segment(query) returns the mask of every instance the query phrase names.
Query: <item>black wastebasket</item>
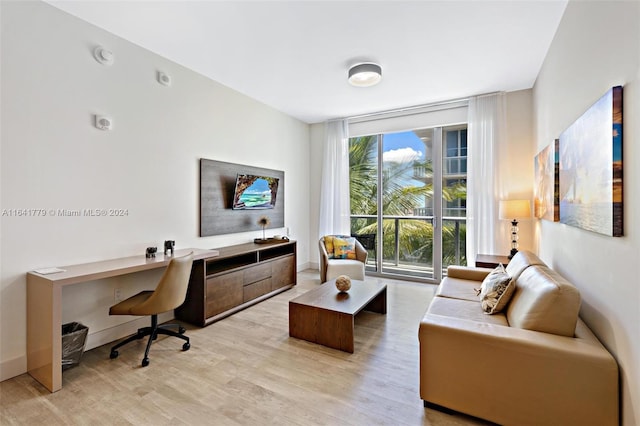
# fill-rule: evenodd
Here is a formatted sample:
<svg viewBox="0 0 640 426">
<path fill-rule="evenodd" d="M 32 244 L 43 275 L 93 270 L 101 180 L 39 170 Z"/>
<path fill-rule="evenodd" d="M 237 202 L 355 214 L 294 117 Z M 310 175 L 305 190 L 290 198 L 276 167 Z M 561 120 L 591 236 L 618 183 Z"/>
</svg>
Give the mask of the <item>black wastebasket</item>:
<svg viewBox="0 0 640 426">
<path fill-rule="evenodd" d="M 73 322 L 62 325 L 62 369 L 63 371 L 78 365 L 85 348 L 87 334 L 89 328 L 78 322 Z"/>
</svg>

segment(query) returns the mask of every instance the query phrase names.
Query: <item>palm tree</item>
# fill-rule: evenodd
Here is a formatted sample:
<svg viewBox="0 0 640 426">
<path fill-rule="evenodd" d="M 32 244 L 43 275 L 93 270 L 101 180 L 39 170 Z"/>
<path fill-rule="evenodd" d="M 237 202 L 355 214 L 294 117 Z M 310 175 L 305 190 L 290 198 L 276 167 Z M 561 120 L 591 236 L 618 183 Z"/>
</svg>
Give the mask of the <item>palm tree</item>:
<svg viewBox="0 0 640 426">
<path fill-rule="evenodd" d="M 433 171 L 431 160 L 384 164 L 382 183 L 382 211 L 385 216 L 412 216 L 416 208 L 424 206 L 425 200 L 433 198 L 433 183 L 428 178 L 426 183 L 420 186 L 410 183 L 414 167 L 421 167 L 422 176 L 431 177 Z M 349 163 L 350 167 L 350 191 L 351 213 L 355 215 L 363 215 L 376 216 L 378 212 L 377 193 L 378 186 L 377 169 L 377 149 L 378 139 L 376 135 L 351 138 Z M 402 257 L 409 259 L 419 259 L 425 263 L 430 263 L 432 255 L 433 231 L 431 220 L 425 218 L 419 219 L 403 218 L 402 220 L 384 219 L 382 224 L 383 232 L 383 258 L 394 259 L 396 250 L 395 240 L 396 230 L 398 225 L 399 250 Z M 455 259 L 455 243 L 454 226 L 443 227 L 443 257 L 447 260 Z M 352 219 L 352 232 L 356 234 L 377 234 L 377 220 L 373 218 Z M 463 184 L 443 189 L 443 198 L 448 201 L 466 197 L 466 189 Z"/>
</svg>

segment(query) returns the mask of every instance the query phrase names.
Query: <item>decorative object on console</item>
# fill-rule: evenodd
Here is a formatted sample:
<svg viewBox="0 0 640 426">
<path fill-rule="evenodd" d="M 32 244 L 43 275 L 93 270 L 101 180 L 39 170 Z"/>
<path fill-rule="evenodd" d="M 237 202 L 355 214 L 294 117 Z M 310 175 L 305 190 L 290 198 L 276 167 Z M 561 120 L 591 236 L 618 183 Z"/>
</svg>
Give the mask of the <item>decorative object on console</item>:
<svg viewBox="0 0 640 426">
<path fill-rule="evenodd" d="M 263 236 L 262 240 L 267 240 L 267 238 L 265 236 L 265 227 L 269 225 L 270 223 L 270 219 L 266 216 L 261 216 L 258 220 L 258 225 L 262 227 Z"/>
<path fill-rule="evenodd" d="M 167 255 L 167 252 L 170 251 L 173 257 L 175 245 L 175 241 L 173 240 L 165 240 L 164 245 L 164 254 Z"/>
<path fill-rule="evenodd" d="M 345 275 L 341 275 L 336 278 L 335 283 L 337 289 L 341 292 L 346 293 L 351 287 L 351 280 L 349 276 Z"/>
<path fill-rule="evenodd" d="M 157 251 L 157 247 L 148 247 L 146 248 L 146 252 L 145 254 L 146 258 L 155 258 L 155 255 Z M 165 253 L 166 255 L 166 252 Z"/>
<path fill-rule="evenodd" d="M 534 157 L 535 184 L 534 189 L 534 214 L 536 218 L 557 222 L 560 220 L 559 203 L 559 139 L 556 139 L 553 143 L 549 145 Z"/>
<path fill-rule="evenodd" d="M 503 220 L 511 220 L 512 225 L 511 232 L 511 250 L 509 256 L 510 260 L 518 251 L 518 220 L 516 219 L 530 218 L 531 215 L 530 200 L 501 200 L 499 206 L 499 217 Z"/>
<path fill-rule="evenodd" d="M 623 101 L 622 87 L 618 86 L 611 89 L 560 135 L 559 149 L 560 155 L 559 162 L 560 222 L 569 225 L 606 235 L 617 237 L 623 235 L 623 208 L 622 107 Z"/>
</svg>

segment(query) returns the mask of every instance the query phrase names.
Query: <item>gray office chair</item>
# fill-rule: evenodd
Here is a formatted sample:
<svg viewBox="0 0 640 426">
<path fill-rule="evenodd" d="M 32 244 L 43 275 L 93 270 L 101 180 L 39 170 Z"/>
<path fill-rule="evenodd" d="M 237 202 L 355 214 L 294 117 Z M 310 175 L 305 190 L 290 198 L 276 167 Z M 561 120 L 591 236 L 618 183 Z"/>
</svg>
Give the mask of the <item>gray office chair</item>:
<svg viewBox="0 0 640 426">
<path fill-rule="evenodd" d="M 185 329 L 178 324 L 168 324 L 158 325 L 158 314 L 175 309 L 185 301 L 193 260 L 193 252 L 185 256 L 172 259 L 164 273 L 155 291 L 143 291 L 111 307 L 109 313 L 111 315 L 124 315 L 151 316 L 151 326 L 141 328 L 134 334 L 111 348 L 110 359 L 116 359 L 119 354 L 117 349 L 133 341 L 149 336 L 142 364 L 143 368 L 149 365 L 149 360 L 148 356 L 152 341 L 156 339 L 158 334 L 162 334 L 177 337 L 186 341 L 183 345 L 183 351 L 189 350 L 190 346 L 189 337 L 184 336 Z M 169 328 L 177 328 L 177 333 Z"/>
</svg>

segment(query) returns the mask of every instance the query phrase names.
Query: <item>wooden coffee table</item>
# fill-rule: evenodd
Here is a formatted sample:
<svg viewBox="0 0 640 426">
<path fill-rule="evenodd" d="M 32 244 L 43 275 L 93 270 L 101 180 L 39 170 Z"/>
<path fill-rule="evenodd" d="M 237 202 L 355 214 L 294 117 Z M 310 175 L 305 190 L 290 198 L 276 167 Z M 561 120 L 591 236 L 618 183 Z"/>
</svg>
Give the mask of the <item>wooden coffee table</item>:
<svg viewBox="0 0 640 426">
<path fill-rule="evenodd" d="M 351 353 L 354 353 L 354 317 L 363 310 L 386 314 L 386 285 L 372 282 L 352 280 L 351 289 L 346 293 L 340 293 L 335 286 L 335 280 L 331 280 L 308 292 L 294 299 L 289 302 L 289 336 L 302 339 Z"/>
</svg>

